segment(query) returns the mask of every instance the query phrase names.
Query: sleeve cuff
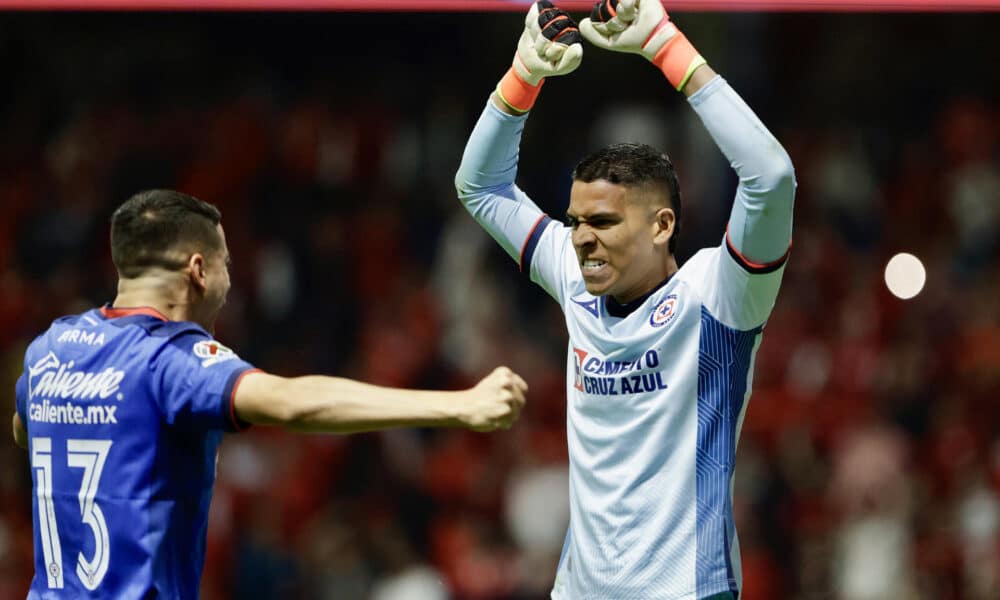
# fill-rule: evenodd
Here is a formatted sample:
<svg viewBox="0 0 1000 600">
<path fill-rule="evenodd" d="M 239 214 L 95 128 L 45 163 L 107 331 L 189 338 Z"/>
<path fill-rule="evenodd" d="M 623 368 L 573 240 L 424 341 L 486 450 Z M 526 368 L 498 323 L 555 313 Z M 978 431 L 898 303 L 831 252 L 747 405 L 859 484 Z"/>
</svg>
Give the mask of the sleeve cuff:
<svg viewBox="0 0 1000 600">
<path fill-rule="evenodd" d="M 787 250 L 781 257 L 774 261 L 765 263 L 754 262 L 743 255 L 739 250 L 735 248 L 731 241 L 727 230 L 725 238 L 725 245 L 730 255 L 743 269 L 752 274 L 767 274 L 778 270 L 786 263 L 791 251 L 792 245 L 790 242 Z"/>
<path fill-rule="evenodd" d="M 540 239 L 545 230 L 552 219 L 543 213 L 537 220 L 533 226 L 521 250 L 519 261 L 519 270 L 523 273 L 530 273 L 531 262 Z"/>
<path fill-rule="evenodd" d="M 495 105 L 491 97 L 487 102 L 487 110 L 493 117 L 500 121 L 522 122 L 527 120 L 529 113 L 529 111 L 519 115 L 512 115 L 505 112 Z"/>
<path fill-rule="evenodd" d="M 235 394 L 244 376 L 251 373 L 260 372 L 264 372 L 260 369 L 251 367 L 241 370 L 236 370 L 230 374 L 223 392 L 223 396 L 226 400 L 224 404 L 225 418 L 230 432 L 243 432 L 250 428 L 251 424 L 238 418 L 235 411 Z"/>
<path fill-rule="evenodd" d="M 699 90 L 687 98 L 690 105 L 697 106 L 703 102 L 719 88 L 726 85 L 726 81 L 722 76 L 717 74 Z"/>
</svg>

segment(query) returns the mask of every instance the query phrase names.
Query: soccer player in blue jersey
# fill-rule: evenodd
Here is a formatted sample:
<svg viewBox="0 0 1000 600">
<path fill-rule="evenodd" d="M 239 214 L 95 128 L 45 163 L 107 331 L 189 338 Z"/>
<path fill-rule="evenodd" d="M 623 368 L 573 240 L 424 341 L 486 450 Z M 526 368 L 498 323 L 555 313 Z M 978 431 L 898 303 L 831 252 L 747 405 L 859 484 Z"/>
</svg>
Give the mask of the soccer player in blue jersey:
<svg viewBox="0 0 1000 600">
<path fill-rule="evenodd" d="M 135 195 L 114 212 L 111 235 L 112 257 L 121 279 L 113 304 L 59 319 L 29 345 L 16 389 L 15 441 L 29 449 L 33 481 L 35 573 L 27 598 L 196 598 L 205 555 L 206 527 L 218 449 L 223 431 L 241 431 L 251 424 L 273 424 L 301 431 L 346 433 L 404 426 L 458 426 L 483 431 L 509 427 L 523 405 L 526 386 L 521 378 L 502 366 L 469 390 L 454 392 L 398 390 L 325 376 L 285 378 L 259 371 L 212 338 L 213 324 L 230 288 L 227 246 L 216 207 L 175 191 L 155 190 Z"/>
<path fill-rule="evenodd" d="M 777 293 L 791 242 L 794 172 L 786 152 L 727 82 L 715 73 L 668 17 L 659 0 L 601 0 L 577 30 L 570 18 L 547 1 L 531 7 L 510 71 L 503 77 L 471 134 L 455 181 L 460 200 L 528 275 L 562 305 L 569 336 L 567 356 L 567 430 L 570 465 L 570 522 L 552 593 L 555 600 L 693 600 L 738 597 L 741 586 L 739 551 L 732 510 L 732 488 L 736 446 L 751 389 L 753 359 Z M 681 266 L 674 257 L 681 214 L 681 194 L 673 166 L 666 156 L 647 146 L 620 143 L 583 158 L 574 171 L 565 226 L 548 218 L 515 183 L 521 133 L 545 78 L 572 72 L 582 60 L 581 36 L 602 49 L 643 55 L 687 100 L 740 178 L 727 227 L 718 246 L 700 250 Z"/>
</svg>

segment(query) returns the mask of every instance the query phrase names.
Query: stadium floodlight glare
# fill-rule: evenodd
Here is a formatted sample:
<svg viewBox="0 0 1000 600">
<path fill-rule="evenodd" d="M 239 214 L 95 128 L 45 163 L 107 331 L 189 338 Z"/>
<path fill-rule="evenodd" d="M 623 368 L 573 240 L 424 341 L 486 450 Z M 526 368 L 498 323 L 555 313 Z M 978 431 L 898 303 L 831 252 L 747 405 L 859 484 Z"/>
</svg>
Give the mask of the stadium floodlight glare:
<svg viewBox="0 0 1000 600">
<path fill-rule="evenodd" d="M 911 299 L 921 292 L 926 281 L 926 271 L 922 262 L 915 255 L 908 253 L 898 253 L 889 260 L 885 269 L 885 281 L 890 293 L 901 299 Z"/>
<path fill-rule="evenodd" d="M 524 11 L 533 0 L 0 0 L 0 10 L 108 10 L 125 11 L 148 10 L 208 10 L 241 11 L 276 10 L 285 11 L 445 11 L 468 12 L 499 11 Z M 816 12 L 967 12 L 1000 11 L 1000 0 L 671 0 L 669 6 L 672 13 L 687 11 L 707 12 L 772 11 Z M 595 0 L 561 0 L 558 5 L 565 10 L 589 12 Z"/>
</svg>

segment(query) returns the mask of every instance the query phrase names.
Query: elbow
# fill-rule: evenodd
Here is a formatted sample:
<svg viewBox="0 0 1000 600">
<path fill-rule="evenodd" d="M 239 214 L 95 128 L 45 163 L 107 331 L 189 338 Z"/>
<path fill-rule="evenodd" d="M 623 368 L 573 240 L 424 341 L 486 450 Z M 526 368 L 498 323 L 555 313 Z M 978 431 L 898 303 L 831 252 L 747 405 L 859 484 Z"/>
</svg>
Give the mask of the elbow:
<svg viewBox="0 0 1000 600">
<path fill-rule="evenodd" d="M 778 146 L 775 152 L 772 153 L 764 170 L 763 182 L 768 189 L 776 190 L 786 190 L 794 192 L 796 184 L 794 167 L 788 154 L 782 147 Z"/>
<path fill-rule="evenodd" d="M 468 195 L 469 183 L 468 178 L 465 174 L 461 166 L 460 167 L 454 176 L 454 184 L 457 196 L 461 202 L 465 203 L 465 199 Z"/>
<path fill-rule="evenodd" d="M 272 414 L 278 425 L 293 430 L 299 430 L 306 429 L 309 423 L 313 420 L 316 410 L 313 404 L 311 395 L 306 386 L 300 384 L 303 383 L 295 378 L 288 381 L 288 392 L 276 405 Z"/>
<path fill-rule="evenodd" d="M 488 197 L 494 195 L 513 195 L 508 191 L 515 187 L 514 183 L 516 170 L 512 168 L 497 173 L 485 172 L 475 164 L 470 164 L 463 160 L 455 175 L 454 180 L 455 188 L 458 198 L 470 211 Z"/>
<path fill-rule="evenodd" d="M 343 396 L 343 394 L 331 393 L 331 381 L 336 383 L 336 380 L 320 376 L 302 376 L 287 380 L 287 393 L 275 412 L 275 417 L 280 420 L 280 425 L 292 431 L 305 432 L 319 432 L 338 433 L 344 430 L 341 403 L 335 399 Z"/>
<path fill-rule="evenodd" d="M 277 403 L 270 415 L 272 419 L 272 424 L 293 430 L 301 427 L 301 423 L 306 422 L 308 413 L 304 408 L 300 399 L 285 399 Z"/>
<path fill-rule="evenodd" d="M 779 188 L 786 189 L 789 193 L 790 197 L 794 196 L 794 192 L 797 185 L 794 166 L 787 152 L 782 148 L 780 152 L 780 168 L 777 169 L 777 184 Z"/>
<path fill-rule="evenodd" d="M 476 186 L 472 179 L 469 175 L 464 165 L 461 165 L 455 175 L 454 184 L 458 200 L 468 209 L 474 203 L 477 196 Z"/>
<path fill-rule="evenodd" d="M 745 182 L 748 190 L 756 190 L 758 194 L 752 194 L 762 198 L 767 198 L 772 202 L 776 200 L 783 200 L 791 204 L 794 198 L 795 190 L 797 186 L 794 167 L 786 151 L 778 145 L 774 152 L 770 153 L 766 160 L 762 164 L 758 174 L 749 181 Z"/>
</svg>

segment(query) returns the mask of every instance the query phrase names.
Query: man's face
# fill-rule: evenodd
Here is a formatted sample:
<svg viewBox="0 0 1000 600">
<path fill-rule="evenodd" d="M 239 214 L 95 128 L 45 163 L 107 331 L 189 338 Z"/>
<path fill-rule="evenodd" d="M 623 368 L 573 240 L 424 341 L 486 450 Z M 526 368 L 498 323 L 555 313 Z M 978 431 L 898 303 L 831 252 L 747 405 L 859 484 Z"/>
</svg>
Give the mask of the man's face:
<svg viewBox="0 0 1000 600">
<path fill-rule="evenodd" d="M 230 257 L 224 232 L 220 224 L 217 229 L 221 239 L 221 250 L 205 254 L 205 292 L 204 301 L 206 322 L 213 327 L 218 314 L 225 302 L 231 285 L 229 271 Z"/>
<path fill-rule="evenodd" d="M 629 302 L 643 295 L 666 277 L 666 239 L 658 214 L 659 206 L 646 200 L 642 188 L 610 183 L 604 179 L 587 183 L 575 180 L 572 186 L 567 219 L 573 230 L 572 238 L 587 291 L 594 296 L 609 295 L 621 303 Z"/>
</svg>

